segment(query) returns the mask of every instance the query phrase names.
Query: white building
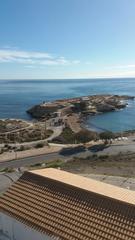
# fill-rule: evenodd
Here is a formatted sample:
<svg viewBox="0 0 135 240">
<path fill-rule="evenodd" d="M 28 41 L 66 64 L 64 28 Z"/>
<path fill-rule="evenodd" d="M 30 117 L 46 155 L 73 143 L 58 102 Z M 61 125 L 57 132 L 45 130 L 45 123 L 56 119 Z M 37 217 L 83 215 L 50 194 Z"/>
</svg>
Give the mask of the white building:
<svg viewBox="0 0 135 240">
<path fill-rule="evenodd" d="M 89 97 L 85 96 L 81 98 L 83 99 L 81 100 L 85 101 L 89 101 Z"/>
</svg>

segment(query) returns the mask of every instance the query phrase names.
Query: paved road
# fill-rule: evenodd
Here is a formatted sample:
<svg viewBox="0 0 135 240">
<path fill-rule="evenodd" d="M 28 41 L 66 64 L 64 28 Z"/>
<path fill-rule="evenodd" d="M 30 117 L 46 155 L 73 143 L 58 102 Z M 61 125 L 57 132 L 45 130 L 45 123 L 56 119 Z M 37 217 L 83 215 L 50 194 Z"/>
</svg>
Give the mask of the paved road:
<svg viewBox="0 0 135 240">
<path fill-rule="evenodd" d="M 0 169 L 7 167 L 17 168 L 22 167 L 23 167 L 35 164 L 39 162 L 52 161 L 58 159 L 63 159 L 67 160 L 72 158 L 76 156 L 77 157 L 84 158 L 90 155 L 96 154 L 100 155 L 104 154 L 108 154 L 112 155 L 113 154 L 117 154 L 121 152 L 124 153 L 135 153 L 135 142 L 132 142 L 132 144 L 122 144 L 120 143 L 116 145 L 112 145 L 108 146 L 101 150 L 96 150 L 93 147 L 85 151 L 80 151 L 78 150 L 73 153 L 72 151 L 67 154 L 62 155 L 58 152 L 45 154 L 43 155 L 36 156 L 24 158 L 16 160 L 9 161 L 0 163 Z"/>
<path fill-rule="evenodd" d="M 29 157 L 16 160 L 9 161 L 5 162 L 1 162 L 0 165 L 0 169 L 9 167 L 14 168 L 24 167 L 27 166 L 38 163 L 39 162 L 51 161 L 57 159 L 61 158 L 59 157 L 61 156 L 57 153 L 52 153 L 48 154 L 42 155 L 37 156 Z"/>
<path fill-rule="evenodd" d="M 110 146 L 105 148 L 102 152 L 98 152 L 101 154 L 110 154 L 108 155 L 119 154 L 120 152 L 122 153 L 126 153 L 128 152 L 135 153 L 135 142 L 125 142 L 127 143 L 120 142 L 118 143 L 117 141 L 117 144 L 110 145 Z"/>
<path fill-rule="evenodd" d="M 41 162 L 39 163 L 47 162 L 59 159 L 68 160 L 71 158 L 73 158 L 75 156 L 86 157 L 89 153 L 90 152 L 85 152 L 85 155 L 83 151 L 75 154 L 63 155 L 62 156 L 59 152 L 53 153 L 32 157 L 25 158 L 11 161 L 0 163 L 0 169 L 7 168 L 17 168 L 15 169 L 22 167 L 27 167 L 27 166 L 35 164 Z M 15 181 L 20 177 L 22 173 L 18 171 L 11 173 L 0 173 L 0 194 L 6 191 L 7 188 Z"/>
<path fill-rule="evenodd" d="M 32 165 L 38 163 L 46 162 L 50 161 L 50 162 L 54 160 L 61 159 L 67 160 L 72 158 L 76 156 L 77 158 L 77 156 L 82 157 L 86 157 L 90 154 L 89 151 L 87 151 L 84 153 L 83 151 L 78 153 L 73 153 L 65 155 L 63 155 L 58 152 L 52 153 L 36 156 L 24 158 L 16 160 L 14 160 L 3 162 L 0 163 L 0 169 L 5 168 L 18 168 Z"/>
</svg>

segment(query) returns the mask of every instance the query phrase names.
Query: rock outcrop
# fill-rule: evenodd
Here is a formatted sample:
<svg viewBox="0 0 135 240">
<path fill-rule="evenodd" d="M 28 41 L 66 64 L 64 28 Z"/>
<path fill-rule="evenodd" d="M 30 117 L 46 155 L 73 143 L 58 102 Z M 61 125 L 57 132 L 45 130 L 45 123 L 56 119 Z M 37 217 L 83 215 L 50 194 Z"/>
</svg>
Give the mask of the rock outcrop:
<svg viewBox="0 0 135 240">
<path fill-rule="evenodd" d="M 29 114 L 34 118 L 38 119 L 47 118 L 51 117 L 52 113 L 54 113 L 58 111 L 59 107 L 60 106 L 53 106 L 49 105 L 51 106 L 41 105 L 36 105 L 31 108 L 32 109 L 27 110 L 28 115 Z"/>
<path fill-rule="evenodd" d="M 97 104 L 96 108 L 98 112 L 103 112 L 101 113 L 105 112 L 108 112 L 116 110 L 115 106 L 109 104 L 103 103 L 102 103 L 98 105 Z"/>
</svg>

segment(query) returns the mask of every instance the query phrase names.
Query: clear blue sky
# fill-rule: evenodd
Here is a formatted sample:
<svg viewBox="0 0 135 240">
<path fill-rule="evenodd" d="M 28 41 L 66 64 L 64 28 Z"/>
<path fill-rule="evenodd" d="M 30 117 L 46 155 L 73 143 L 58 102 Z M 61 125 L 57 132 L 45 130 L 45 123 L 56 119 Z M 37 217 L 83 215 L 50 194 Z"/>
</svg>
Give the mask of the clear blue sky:
<svg viewBox="0 0 135 240">
<path fill-rule="evenodd" d="M 82 78 L 105 77 L 135 77 L 135 0 L 0 0 L 0 79 L 39 78 L 47 79 L 62 78 Z"/>
</svg>

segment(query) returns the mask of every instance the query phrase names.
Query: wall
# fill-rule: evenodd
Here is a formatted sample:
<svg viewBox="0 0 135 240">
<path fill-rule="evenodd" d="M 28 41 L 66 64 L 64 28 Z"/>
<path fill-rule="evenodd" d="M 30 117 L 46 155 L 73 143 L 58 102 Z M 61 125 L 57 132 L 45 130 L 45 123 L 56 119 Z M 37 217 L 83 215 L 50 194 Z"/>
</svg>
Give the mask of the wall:
<svg viewBox="0 0 135 240">
<path fill-rule="evenodd" d="M 53 239 L 46 235 L 36 231 L 33 229 L 11 217 L 2 213 L 0 213 L 0 240 L 29 240 L 49 240 Z"/>
</svg>

